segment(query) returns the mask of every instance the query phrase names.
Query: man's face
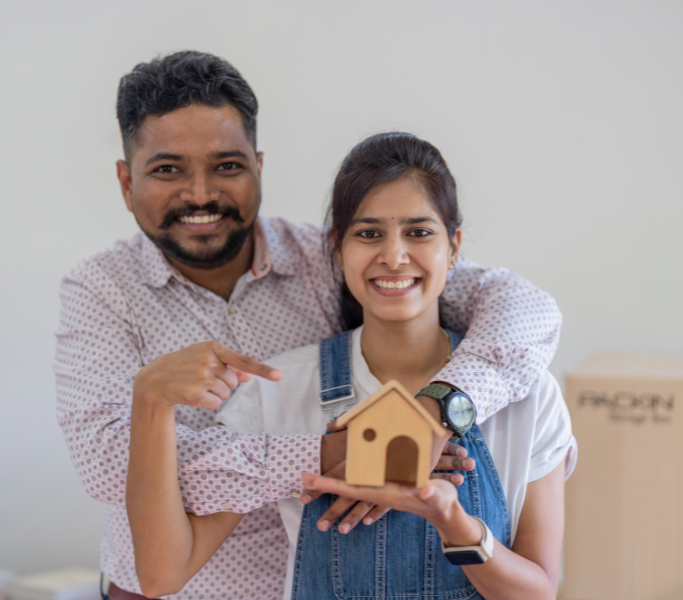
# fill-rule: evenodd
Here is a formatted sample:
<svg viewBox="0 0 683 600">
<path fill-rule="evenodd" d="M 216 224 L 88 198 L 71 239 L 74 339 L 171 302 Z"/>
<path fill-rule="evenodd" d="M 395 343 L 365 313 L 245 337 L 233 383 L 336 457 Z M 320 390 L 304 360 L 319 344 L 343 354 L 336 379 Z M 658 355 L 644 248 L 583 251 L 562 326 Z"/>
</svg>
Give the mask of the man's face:
<svg viewBox="0 0 683 600">
<path fill-rule="evenodd" d="M 233 106 L 213 108 L 199 103 L 159 116 L 147 116 L 142 125 L 139 141 L 133 143 L 130 162 L 118 161 L 117 172 L 127 207 L 134 215 L 141 229 L 169 258 L 194 268 L 211 269 L 222 266 L 236 257 L 250 233 L 261 200 L 260 177 L 262 154 L 256 153 L 246 134 L 241 116 Z"/>
</svg>

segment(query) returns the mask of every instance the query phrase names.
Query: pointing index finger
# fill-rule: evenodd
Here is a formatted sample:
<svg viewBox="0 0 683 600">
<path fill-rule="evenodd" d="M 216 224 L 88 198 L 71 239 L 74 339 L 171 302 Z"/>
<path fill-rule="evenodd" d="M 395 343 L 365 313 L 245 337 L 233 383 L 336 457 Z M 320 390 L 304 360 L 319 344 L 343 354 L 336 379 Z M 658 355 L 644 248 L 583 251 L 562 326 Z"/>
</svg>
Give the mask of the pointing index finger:
<svg viewBox="0 0 683 600">
<path fill-rule="evenodd" d="M 265 364 L 260 362 L 253 358 L 235 352 L 220 344 L 216 343 L 212 349 L 218 358 L 226 365 L 244 373 L 255 375 L 273 381 L 279 381 L 282 377 L 282 373 L 278 370 Z"/>
</svg>

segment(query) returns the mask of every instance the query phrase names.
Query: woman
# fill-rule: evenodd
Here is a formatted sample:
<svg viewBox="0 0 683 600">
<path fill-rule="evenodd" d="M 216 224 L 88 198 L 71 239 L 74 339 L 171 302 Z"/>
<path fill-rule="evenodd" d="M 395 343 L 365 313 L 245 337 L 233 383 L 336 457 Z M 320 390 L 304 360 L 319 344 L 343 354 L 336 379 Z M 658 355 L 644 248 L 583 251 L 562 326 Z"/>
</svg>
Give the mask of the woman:
<svg viewBox="0 0 683 600">
<path fill-rule="evenodd" d="M 563 527 L 563 487 L 576 453 L 567 412 L 555 381 L 548 374 L 532 387 L 530 397 L 499 412 L 480 427 L 474 426 L 462 441 L 478 465 L 458 491 L 446 482 L 433 482 L 420 491 L 389 483 L 382 489 L 356 488 L 322 478 L 305 478 L 309 488 L 351 496 L 365 502 L 352 510 L 354 518 L 335 528 L 329 518 L 330 496 L 323 496 L 303 507 L 296 497 L 278 501 L 291 546 L 285 598 L 318 599 L 341 597 L 483 598 L 529 599 L 555 598 Z M 355 147 L 345 160 L 336 179 L 330 213 L 329 253 L 343 274 L 347 324 L 360 327 L 317 345 L 297 349 L 269 361 L 284 374 L 279 383 L 256 379 L 244 384 L 221 412 L 219 420 L 242 433 L 323 433 L 327 422 L 395 378 L 414 395 L 441 369 L 460 337 L 441 328 L 437 301 L 455 264 L 461 240 L 460 217 L 453 179 L 437 148 L 408 134 L 395 133 L 373 136 Z M 159 459 L 145 484 L 145 477 L 129 482 L 128 507 L 142 591 L 155 595 L 177 591 L 204 565 L 242 517 L 229 513 L 200 517 L 185 514 L 177 484 L 173 414 L 146 424 L 133 411 L 131 461 L 135 461 L 141 435 L 153 436 Z M 320 407 L 321 379 L 345 362 L 323 360 L 330 347 L 334 355 L 350 359 L 346 384 L 354 390 L 344 401 Z M 460 548 L 486 545 L 483 564 L 457 565 Z M 370 527 L 352 527 L 361 517 L 367 526 L 383 513 L 374 504 L 397 507 Z M 425 408 L 438 415 L 434 401 L 424 398 Z"/>
</svg>

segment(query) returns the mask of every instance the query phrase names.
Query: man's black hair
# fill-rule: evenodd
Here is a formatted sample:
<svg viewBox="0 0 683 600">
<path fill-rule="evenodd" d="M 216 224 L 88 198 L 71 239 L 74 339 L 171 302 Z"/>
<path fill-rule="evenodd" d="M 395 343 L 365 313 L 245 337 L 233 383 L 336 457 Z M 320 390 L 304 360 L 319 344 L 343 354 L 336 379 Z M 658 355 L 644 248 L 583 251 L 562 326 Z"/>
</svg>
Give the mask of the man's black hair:
<svg viewBox="0 0 683 600">
<path fill-rule="evenodd" d="M 146 116 L 151 115 L 160 116 L 195 103 L 199 103 L 216 108 L 229 105 L 237 109 L 242 117 L 246 133 L 252 145 L 256 148 L 256 118 L 258 110 L 257 100 L 251 88 L 236 69 L 226 61 L 213 55 L 194 51 L 182 51 L 138 65 L 120 80 L 117 99 L 117 115 L 122 135 L 126 157 L 130 159 L 131 143 L 138 141 L 140 128 Z"/>
</svg>

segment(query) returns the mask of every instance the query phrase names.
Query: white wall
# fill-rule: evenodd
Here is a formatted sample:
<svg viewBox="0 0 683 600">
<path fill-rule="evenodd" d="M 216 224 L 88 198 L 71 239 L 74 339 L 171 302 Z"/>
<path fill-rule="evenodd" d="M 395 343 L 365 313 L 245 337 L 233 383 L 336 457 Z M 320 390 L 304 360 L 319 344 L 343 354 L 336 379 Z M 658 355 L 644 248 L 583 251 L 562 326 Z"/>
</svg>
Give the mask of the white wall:
<svg viewBox="0 0 683 600">
<path fill-rule="evenodd" d="M 81 490 L 55 421 L 51 363 L 59 304 L 57 292 L 61 275 L 84 256 L 137 229 L 131 216 L 126 212 L 115 181 L 114 161 L 121 156 L 114 106 L 118 77 L 155 55 L 189 47 L 216 53 L 235 63 L 254 88 L 261 104 L 259 145 L 266 153 L 263 212 L 319 222 L 334 172 L 347 150 L 369 132 L 399 128 L 421 135 L 441 148 L 458 180 L 466 218 L 465 254 L 483 264 L 510 266 L 556 296 L 566 317 L 562 342 L 551 370 L 560 377 L 590 353 L 606 350 L 683 354 L 682 198 L 683 150 L 683 4 L 674 0 L 507 1 L 415 0 L 244 2 L 232 0 L 159 1 L 121 0 L 117 2 L 2 0 L 0 25 L 0 174 L 2 210 L 0 252 L 0 565 L 22 573 L 70 564 L 97 565 L 100 508 Z"/>
</svg>

